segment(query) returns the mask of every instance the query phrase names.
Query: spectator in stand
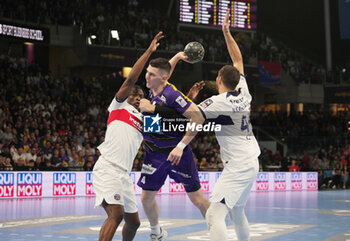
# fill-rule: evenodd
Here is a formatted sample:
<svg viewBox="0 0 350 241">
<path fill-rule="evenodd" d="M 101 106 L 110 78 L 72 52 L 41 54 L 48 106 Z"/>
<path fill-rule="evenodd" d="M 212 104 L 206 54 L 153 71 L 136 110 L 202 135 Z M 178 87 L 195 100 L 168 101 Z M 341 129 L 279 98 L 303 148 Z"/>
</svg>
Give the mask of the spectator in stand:
<svg viewBox="0 0 350 241">
<path fill-rule="evenodd" d="M 323 160 L 319 163 L 319 167 L 322 169 L 329 169 L 330 167 L 330 163 L 326 156 L 325 156 L 321 159 Z"/>
<path fill-rule="evenodd" d="M 26 157 L 26 153 L 25 155 L 23 147 L 19 146 L 17 150 L 13 145 L 12 151 L 13 149 L 12 158 L 12 159 L 15 164 L 17 163 L 19 159 L 22 159 L 25 163 Z"/>
<path fill-rule="evenodd" d="M 13 171 L 13 166 L 12 166 L 10 157 L 4 157 L 4 161 L 2 166 L 2 170 L 5 171 Z"/>
<path fill-rule="evenodd" d="M 341 177 L 341 169 L 339 164 L 337 164 L 335 168 L 332 171 L 333 179 L 332 177 L 332 182 L 330 184 L 330 188 L 337 189 L 335 188 L 339 189 L 341 185 L 342 182 Z"/>
<path fill-rule="evenodd" d="M 292 160 L 292 162 L 290 166 L 289 167 L 289 172 L 299 172 L 300 170 L 299 166 L 297 165 L 295 160 Z"/>
<path fill-rule="evenodd" d="M 323 170 L 321 169 L 316 170 L 318 171 L 318 189 L 320 190 L 324 187 L 325 187 L 326 184 L 324 180 L 324 177 Z"/>
<path fill-rule="evenodd" d="M 341 178 L 342 184 L 341 184 L 343 189 L 348 188 L 349 188 L 349 173 L 347 165 L 345 165 L 341 170 Z"/>
<path fill-rule="evenodd" d="M 61 167 L 62 165 L 62 159 L 60 158 L 59 151 L 58 149 L 54 149 L 53 155 L 51 159 L 50 160 L 50 164 L 55 167 Z"/>
<path fill-rule="evenodd" d="M 30 148 L 28 153 L 26 153 L 26 163 L 27 163 L 31 160 L 36 160 L 37 156 L 37 150 L 34 146 L 33 148 Z"/>
<path fill-rule="evenodd" d="M 213 156 L 211 157 L 210 157 L 209 161 L 207 167 L 208 165 L 208 169 L 214 171 L 218 169 L 217 163 L 215 157 Z"/>
<path fill-rule="evenodd" d="M 37 156 L 35 160 L 35 165 L 34 165 L 37 170 L 44 170 L 45 166 L 45 162 L 44 164 L 42 157 L 43 159 L 43 156 Z"/>
<path fill-rule="evenodd" d="M 83 150 L 83 147 L 81 143 L 81 138 L 77 137 L 75 143 L 75 147 L 77 151 L 79 151 Z"/>
<path fill-rule="evenodd" d="M 200 166 L 199 170 L 202 171 L 207 171 L 208 167 L 207 158 L 206 157 L 202 157 L 201 159 Z"/>
<path fill-rule="evenodd" d="M 28 161 L 27 167 L 27 171 L 38 171 L 38 170 L 35 166 L 35 161 L 32 159 Z"/>
<path fill-rule="evenodd" d="M 306 154 L 308 153 L 304 151 L 304 154 L 302 158 L 301 171 L 310 171 L 311 169 L 310 164 L 311 166 L 311 160 L 308 154 Z"/>
<path fill-rule="evenodd" d="M 7 157 L 11 159 L 9 160 L 12 160 L 12 157 L 10 153 L 10 148 L 8 146 L 4 145 L 3 144 L 2 152 L 1 150 L 0 156 L 7 158 Z"/>
<path fill-rule="evenodd" d="M 140 163 L 139 159 L 137 158 L 135 158 L 133 163 L 132 170 L 133 171 L 140 171 L 141 170 Z"/>
<path fill-rule="evenodd" d="M 49 159 L 45 159 L 45 165 L 43 169 L 45 171 L 55 171 L 59 169 L 53 165 L 52 164 L 50 160 Z"/>
<path fill-rule="evenodd" d="M 22 158 L 18 158 L 17 161 L 14 162 L 14 171 L 27 171 L 28 169 L 27 165 L 26 164 L 24 159 Z"/>
<path fill-rule="evenodd" d="M 332 182 L 333 176 L 333 171 L 330 169 L 327 169 L 323 170 L 323 182 L 322 187 L 328 188 L 331 182 Z"/>
<path fill-rule="evenodd" d="M 79 158 L 78 154 L 75 153 L 73 157 L 73 160 L 69 161 L 68 166 L 68 170 L 73 171 L 81 171 L 83 170 L 83 166 L 79 159 Z"/>
<path fill-rule="evenodd" d="M 92 171 L 93 170 L 93 166 L 94 166 L 93 162 L 89 161 L 85 163 L 84 168 L 83 166 L 84 171 Z"/>
<path fill-rule="evenodd" d="M 70 160 L 68 155 L 66 153 L 65 149 L 62 147 L 60 150 L 60 161 L 62 164 L 62 166 L 67 167 Z"/>
</svg>

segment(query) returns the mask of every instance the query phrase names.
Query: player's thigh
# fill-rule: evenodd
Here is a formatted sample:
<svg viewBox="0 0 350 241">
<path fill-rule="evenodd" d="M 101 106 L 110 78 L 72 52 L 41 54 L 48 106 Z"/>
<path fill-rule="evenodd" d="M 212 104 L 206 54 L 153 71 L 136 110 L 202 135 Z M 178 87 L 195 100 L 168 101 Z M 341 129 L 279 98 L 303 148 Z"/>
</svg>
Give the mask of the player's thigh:
<svg viewBox="0 0 350 241">
<path fill-rule="evenodd" d="M 210 198 L 210 202 L 220 202 L 224 199 L 227 206 L 231 208 L 239 203 L 241 205 L 245 203 L 249 197 L 250 190 L 256 178 L 256 172 L 255 167 L 251 167 L 243 170 L 238 170 L 226 169 L 225 168 L 214 187 L 213 191 Z"/>
<path fill-rule="evenodd" d="M 200 183 L 198 171 L 195 165 L 192 152 L 189 150 L 185 152 L 184 153 L 178 166 L 171 166 L 172 170 L 169 172 L 169 176 L 173 179 L 178 183 L 182 183 L 187 193 L 192 192 L 194 192 L 200 189 Z"/>
<path fill-rule="evenodd" d="M 145 161 L 142 168 L 140 178 L 137 184 L 144 190 L 154 191 L 158 191 L 161 188 L 165 181 L 168 175 L 168 173 L 170 169 L 171 163 L 167 161 L 166 162 L 167 156 L 168 155 L 158 153 L 154 153 L 152 154 L 147 154 L 145 157 Z"/>
<path fill-rule="evenodd" d="M 127 175 L 122 178 L 123 182 L 123 186 L 124 210 L 125 213 L 135 213 L 138 211 L 136 198 L 134 190 L 134 185 L 131 178 Z"/>
<path fill-rule="evenodd" d="M 94 190 L 96 194 L 96 201 L 95 206 L 98 206 L 102 204 L 103 200 L 109 204 L 118 204 L 124 206 L 125 190 L 126 190 L 125 185 L 123 180 L 129 177 L 127 173 L 124 173 L 112 168 L 103 168 L 96 170 L 94 170 L 93 175 L 93 180 Z M 133 185 L 132 190 L 133 192 Z"/>
<path fill-rule="evenodd" d="M 104 200 L 101 205 L 107 213 L 108 217 L 113 218 L 119 220 L 119 223 L 122 219 L 124 214 L 124 207 L 122 205 L 118 204 L 109 204 Z"/>
</svg>

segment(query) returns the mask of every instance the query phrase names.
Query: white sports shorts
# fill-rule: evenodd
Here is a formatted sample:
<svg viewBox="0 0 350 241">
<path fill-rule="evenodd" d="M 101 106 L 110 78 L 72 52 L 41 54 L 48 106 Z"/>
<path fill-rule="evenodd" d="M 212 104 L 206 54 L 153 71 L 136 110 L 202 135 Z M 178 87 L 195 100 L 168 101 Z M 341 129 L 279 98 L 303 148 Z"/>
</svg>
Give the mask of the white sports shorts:
<svg viewBox="0 0 350 241">
<path fill-rule="evenodd" d="M 138 212 L 136 199 L 134 189 L 134 185 L 132 180 L 128 173 L 120 169 L 112 164 L 108 162 L 101 156 L 100 156 L 94 167 L 92 174 L 93 176 L 93 184 L 96 195 L 95 208 L 101 205 L 104 199 L 108 204 L 118 204 L 124 206 L 124 212 L 129 213 L 134 213 Z"/>
<path fill-rule="evenodd" d="M 227 208 L 231 209 L 235 206 L 244 206 L 248 200 L 251 189 L 256 179 L 259 168 L 258 161 L 257 159 L 255 164 L 249 167 L 243 167 L 239 168 L 232 166 L 225 166 L 223 171 L 216 183 L 214 187 L 213 191 L 210 197 L 210 202 L 221 202 L 224 198 Z"/>
</svg>

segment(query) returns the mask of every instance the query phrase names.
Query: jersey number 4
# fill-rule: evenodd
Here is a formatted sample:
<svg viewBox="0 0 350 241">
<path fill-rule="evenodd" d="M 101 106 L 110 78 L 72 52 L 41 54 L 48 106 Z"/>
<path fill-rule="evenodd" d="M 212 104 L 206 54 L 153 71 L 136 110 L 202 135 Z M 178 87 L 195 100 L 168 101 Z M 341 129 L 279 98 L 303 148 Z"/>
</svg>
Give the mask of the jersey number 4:
<svg viewBox="0 0 350 241">
<path fill-rule="evenodd" d="M 247 116 L 243 115 L 242 117 L 241 124 L 241 129 L 242 131 L 247 130 L 248 130 L 249 133 L 249 121 L 250 123 L 249 117 L 247 120 Z"/>
</svg>

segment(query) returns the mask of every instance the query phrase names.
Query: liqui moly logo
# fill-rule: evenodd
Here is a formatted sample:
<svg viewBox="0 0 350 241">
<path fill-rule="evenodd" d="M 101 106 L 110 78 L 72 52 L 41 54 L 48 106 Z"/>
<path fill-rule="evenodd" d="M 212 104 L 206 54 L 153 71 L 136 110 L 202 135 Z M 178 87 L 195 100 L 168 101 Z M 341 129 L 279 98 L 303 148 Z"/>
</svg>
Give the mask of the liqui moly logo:
<svg viewBox="0 0 350 241">
<path fill-rule="evenodd" d="M 24 172 L 26 173 L 17 173 L 17 196 L 20 197 L 35 197 L 42 196 L 42 173 L 30 173 Z"/>
<path fill-rule="evenodd" d="M 71 173 L 67 172 L 69 173 L 53 173 L 53 195 L 56 196 L 71 196 L 76 194 L 76 175 L 75 173 Z"/>
<path fill-rule="evenodd" d="M 86 195 L 95 195 L 94 189 L 93 186 L 92 173 L 86 173 Z"/>
<path fill-rule="evenodd" d="M 307 173 L 307 181 L 306 179 L 307 185 L 307 190 L 317 190 L 318 188 L 318 174 L 315 172 L 311 172 L 313 173 Z"/>
<path fill-rule="evenodd" d="M 201 186 L 202 191 L 207 192 L 209 192 L 209 173 L 205 172 L 201 172 L 203 173 L 199 173 L 199 178 Z"/>
<path fill-rule="evenodd" d="M 14 174 L 12 173 L 0 173 L 0 198 L 3 197 L 14 197 Z"/>
<path fill-rule="evenodd" d="M 257 176 L 256 183 L 256 190 L 259 191 L 265 191 L 269 190 L 269 173 L 263 172 L 259 172 Z"/>
<path fill-rule="evenodd" d="M 177 183 L 172 179 L 170 177 L 169 182 L 169 192 L 172 193 L 184 193 L 185 191 L 185 189 L 182 183 Z"/>
<path fill-rule="evenodd" d="M 302 173 L 298 172 L 292 172 L 291 175 L 291 190 L 302 190 Z"/>
<path fill-rule="evenodd" d="M 275 172 L 277 173 L 274 173 L 274 190 L 284 190 L 282 191 L 286 190 L 286 173 L 279 172 Z"/>
</svg>

